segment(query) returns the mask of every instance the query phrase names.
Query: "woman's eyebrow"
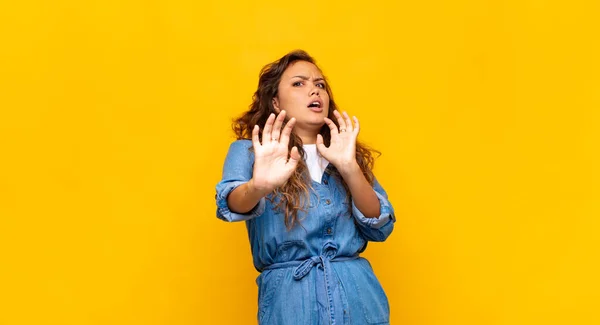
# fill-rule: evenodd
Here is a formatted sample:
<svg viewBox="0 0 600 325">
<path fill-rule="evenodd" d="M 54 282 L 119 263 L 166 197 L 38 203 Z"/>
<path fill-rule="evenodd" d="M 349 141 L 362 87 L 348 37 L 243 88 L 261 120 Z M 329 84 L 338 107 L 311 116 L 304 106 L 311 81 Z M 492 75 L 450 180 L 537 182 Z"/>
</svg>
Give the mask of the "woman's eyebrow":
<svg viewBox="0 0 600 325">
<path fill-rule="evenodd" d="M 304 80 L 309 80 L 310 78 L 305 76 L 299 75 L 291 77 L 294 78 L 300 78 Z M 316 78 L 312 81 L 321 81 L 325 79 L 323 77 L 319 77 L 317 78 Z"/>
</svg>

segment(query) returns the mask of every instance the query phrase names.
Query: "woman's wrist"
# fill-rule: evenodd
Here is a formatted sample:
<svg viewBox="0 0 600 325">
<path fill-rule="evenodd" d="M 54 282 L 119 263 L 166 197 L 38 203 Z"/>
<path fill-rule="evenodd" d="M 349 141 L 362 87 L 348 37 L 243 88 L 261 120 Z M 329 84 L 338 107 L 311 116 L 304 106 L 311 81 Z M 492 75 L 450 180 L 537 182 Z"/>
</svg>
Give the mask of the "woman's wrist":
<svg viewBox="0 0 600 325">
<path fill-rule="evenodd" d="M 247 182 L 247 186 L 248 194 L 249 194 L 255 197 L 261 198 L 265 196 L 272 191 L 266 188 L 259 186 L 256 185 L 255 180 L 256 179 L 252 178 Z"/>
<path fill-rule="evenodd" d="M 336 167 L 340 173 L 343 178 L 347 180 L 353 176 L 353 175 L 362 174 L 362 171 L 360 167 L 356 161 L 353 161 L 353 162 L 343 165 Z"/>
</svg>

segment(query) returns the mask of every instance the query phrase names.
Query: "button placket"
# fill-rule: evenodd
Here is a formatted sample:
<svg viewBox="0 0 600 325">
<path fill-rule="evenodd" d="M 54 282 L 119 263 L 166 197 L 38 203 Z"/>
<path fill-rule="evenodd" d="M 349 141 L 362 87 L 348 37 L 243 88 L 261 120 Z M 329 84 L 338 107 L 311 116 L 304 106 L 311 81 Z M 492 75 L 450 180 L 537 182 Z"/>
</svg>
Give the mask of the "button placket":
<svg viewBox="0 0 600 325">
<path fill-rule="evenodd" d="M 324 186 L 319 188 L 319 195 L 321 195 L 321 202 L 324 202 L 322 207 L 325 212 L 324 224 L 322 230 L 323 235 L 328 237 L 333 236 L 334 232 L 333 226 L 335 223 L 335 214 L 333 210 L 334 206 L 332 203 L 333 195 L 332 190 L 328 186 Z M 323 182 L 325 185 L 327 182 L 327 178 Z"/>
</svg>

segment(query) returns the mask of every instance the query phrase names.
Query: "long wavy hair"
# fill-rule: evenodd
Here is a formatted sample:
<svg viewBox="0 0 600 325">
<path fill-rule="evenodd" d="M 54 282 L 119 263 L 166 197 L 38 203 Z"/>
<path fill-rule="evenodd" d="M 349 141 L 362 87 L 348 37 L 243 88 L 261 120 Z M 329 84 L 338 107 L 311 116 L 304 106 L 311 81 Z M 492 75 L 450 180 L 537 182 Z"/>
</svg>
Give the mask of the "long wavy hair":
<svg viewBox="0 0 600 325">
<path fill-rule="evenodd" d="M 277 114 L 273 106 L 273 99 L 277 94 L 282 75 L 289 65 L 297 61 L 306 61 L 316 65 L 316 61 L 306 52 L 302 50 L 295 50 L 287 54 L 276 61 L 268 64 L 260 70 L 258 88 L 252 98 L 252 103 L 247 111 L 240 116 L 234 119 L 232 127 L 238 139 L 251 139 L 253 127 L 257 125 L 262 129 L 271 113 Z M 310 199 L 309 189 L 312 189 L 310 175 L 305 160 L 301 158 L 296 169 L 286 183 L 274 190 L 268 198 L 273 204 L 275 197 L 282 197 L 274 207 L 284 212 L 285 224 L 289 231 L 298 221 L 298 211 L 306 212 L 306 206 Z M 368 182 L 372 185 L 374 180 L 372 171 L 374 164 L 373 153 L 381 154 L 381 153 L 357 141 L 356 146 L 356 160 Z M 325 89 L 329 96 L 329 108 L 328 117 L 339 127 L 337 120 L 333 114 L 337 107 L 334 101 L 332 92 L 325 76 Z M 289 150 L 296 146 L 301 157 L 306 157 L 301 138 L 292 132 L 289 143 Z M 347 199 L 351 200 L 349 188 L 335 167 L 329 167 L 330 174 L 340 179 L 346 191 Z M 331 138 L 330 128 L 325 123 L 320 131 L 325 145 L 329 146 Z M 290 119 L 287 115 L 282 129 Z M 262 132 L 258 132 L 261 143 L 262 143 Z"/>
</svg>

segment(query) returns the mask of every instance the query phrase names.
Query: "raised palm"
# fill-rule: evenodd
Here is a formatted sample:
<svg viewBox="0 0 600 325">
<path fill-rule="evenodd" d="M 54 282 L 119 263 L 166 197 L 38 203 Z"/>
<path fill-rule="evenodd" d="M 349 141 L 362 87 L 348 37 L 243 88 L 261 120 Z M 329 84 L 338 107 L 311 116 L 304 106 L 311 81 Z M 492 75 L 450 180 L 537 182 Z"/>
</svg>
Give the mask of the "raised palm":
<svg viewBox="0 0 600 325">
<path fill-rule="evenodd" d="M 348 114 L 345 111 L 342 116 L 336 109 L 333 114 L 337 119 L 340 126 L 339 130 L 335 123 L 329 118 L 324 118 L 325 122 L 329 127 L 331 136 L 329 148 L 324 145 L 323 137 L 319 134 L 317 137 L 317 147 L 320 154 L 337 168 L 340 170 L 352 165 L 356 163 L 356 142 L 360 129 L 359 123 L 357 118 L 353 116 L 354 126 Z"/>
<path fill-rule="evenodd" d="M 286 126 L 281 130 L 285 118 L 286 112 L 282 110 L 275 119 L 275 114 L 271 114 L 267 120 L 263 129 L 262 138 L 262 144 L 259 138 L 259 127 L 255 126 L 252 132 L 252 139 L 255 155 L 255 160 L 253 170 L 254 187 L 267 193 L 284 184 L 290 177 L 297 166 L 300 156 L 297 147 L 293 147 L 290 153 L 288 149 L 290 135 L 295 122 L 294 118 L 290 119 Z"/>
</svg>

